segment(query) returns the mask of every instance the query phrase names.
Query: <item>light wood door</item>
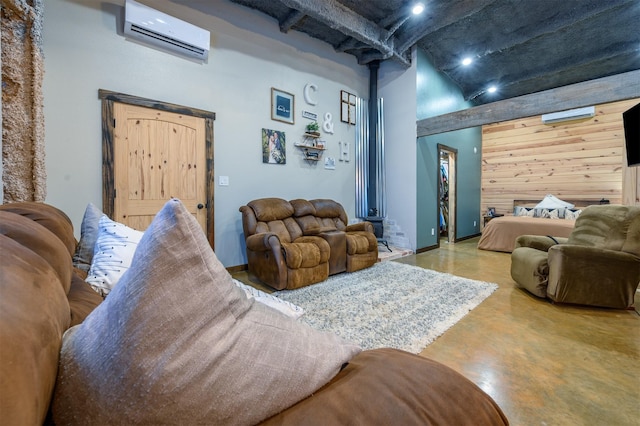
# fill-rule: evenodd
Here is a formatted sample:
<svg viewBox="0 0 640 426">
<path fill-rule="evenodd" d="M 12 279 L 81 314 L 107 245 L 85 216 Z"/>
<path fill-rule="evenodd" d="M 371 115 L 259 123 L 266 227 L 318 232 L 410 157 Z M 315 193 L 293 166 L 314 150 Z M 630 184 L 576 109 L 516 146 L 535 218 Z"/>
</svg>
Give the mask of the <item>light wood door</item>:
<svg viewBox="0 0 640 426">
<path fill-rule="evenodd" d="M 113 106 L 114 126 L 114 184 L 115 188 L 114 205 L 114 219 L 135 229 L 142 230 L 146 229 L 155 215 L 170 198 L 178 198 L 199 222 L 204 232 L 208 231 L 206 208 L 207 204 L 206 183 L 207 168 L 204 118 L 115 102 Z"/>
</svg>

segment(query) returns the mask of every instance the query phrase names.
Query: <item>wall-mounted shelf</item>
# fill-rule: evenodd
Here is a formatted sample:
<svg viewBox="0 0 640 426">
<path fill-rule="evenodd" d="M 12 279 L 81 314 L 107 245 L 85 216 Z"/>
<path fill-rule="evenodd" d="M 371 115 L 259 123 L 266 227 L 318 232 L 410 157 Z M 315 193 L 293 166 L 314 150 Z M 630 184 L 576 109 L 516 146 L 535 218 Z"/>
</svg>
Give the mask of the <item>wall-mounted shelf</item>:
<svg viewBox="0 0 640 426">
<path fill-rule="evenodd" d="M 319 134 L 303 133 L 303 142 L 294 144 L 298 148 L 302 151 L 304 159 L 311 163 L 319 161 L 322 157 L 322 154 L 325 149 L 324 146 L 319 146 L 318 143 Z"/>
<path fill-rule="evenodd" d="M 322 154 L 325 149 L 324 147 L 319 147 L 311 145 L 301 144 L 295 144 L 295 146 L 302 150 L 304 159 L 310 161 L 316 162 L 320 160 L 322 156 Z"/>
</svg>

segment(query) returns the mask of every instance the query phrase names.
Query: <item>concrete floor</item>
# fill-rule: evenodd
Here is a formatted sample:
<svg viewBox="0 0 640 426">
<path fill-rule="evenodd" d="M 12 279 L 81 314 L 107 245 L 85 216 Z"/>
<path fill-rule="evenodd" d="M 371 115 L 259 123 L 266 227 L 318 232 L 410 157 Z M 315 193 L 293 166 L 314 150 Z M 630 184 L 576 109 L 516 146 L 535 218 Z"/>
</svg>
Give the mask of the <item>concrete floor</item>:
<svg viewBox="0 0 640 426">
<path fill-rule="evenodd" d="M 439 249 L 404 257 L 396 261 L 478 280 L 497 283 L 499 289 L 425 349 L 421 355 L 441 362 L 460 372 L 479 386 L 496 400 L 513 425 L 640 425 L 640 315 L 634 310 L 615 310 L 552 304 L 516 287 L 510 276 L 510 254 L 477 250 L 478 238 L 452 244 L 443 242 Z M 254 286 L 244 271 L 233 276 Z M 640 298 L 636 297 L 636 306 L 640 308 Z"/>
<path fill-rule="evenodd" d="M 460 372 L 478 385 L 496 400 L 513 425 L 640 425 L 640 315 L 634 310 L 616 310 L 553 304 L 516 287 L 510 276 L 510 254 L 478 250 L 476 238 L 453 244 L 443 243 L 439 249 L 402 258 L 401 262 L 469 278 L 496 283 L 500 286 L 496 292 L 424 350 L 421 355 L 441 362 Z M 636 296 L 636 307 L 640 307 L 640 298 Z"/>
</svg>

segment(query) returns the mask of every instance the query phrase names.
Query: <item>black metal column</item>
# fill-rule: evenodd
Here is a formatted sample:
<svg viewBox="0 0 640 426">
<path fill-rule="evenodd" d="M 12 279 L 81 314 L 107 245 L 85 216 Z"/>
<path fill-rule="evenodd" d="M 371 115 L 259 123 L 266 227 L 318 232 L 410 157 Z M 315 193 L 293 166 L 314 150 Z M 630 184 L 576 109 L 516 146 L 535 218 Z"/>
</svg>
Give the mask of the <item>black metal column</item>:
<svg viewBox="0 0 640 426">
<path fill-rule="evenodd" d="M 373 61 L 368 64 L 370 72 L 369 97 L 369 142 L 369 156 L 368 161 L 369 173 L 367 185 L 367 212 L 368 216 L 378 216 L 379 213 L 376 208 L 377 202 L 376 188 L 377 176 L 377 143 L 378 93 L 377 94 L 378 70 L 380 66 L 380 61 Z"/>
</svg>

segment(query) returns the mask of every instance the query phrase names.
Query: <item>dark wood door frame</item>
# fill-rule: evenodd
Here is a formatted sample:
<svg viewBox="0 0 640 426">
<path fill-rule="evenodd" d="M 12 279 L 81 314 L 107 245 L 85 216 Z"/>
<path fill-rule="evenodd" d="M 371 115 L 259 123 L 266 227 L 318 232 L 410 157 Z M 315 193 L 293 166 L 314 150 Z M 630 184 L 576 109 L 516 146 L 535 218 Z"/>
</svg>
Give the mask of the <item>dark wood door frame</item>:
<svg viewBox="0 0 640 426">
<path fill-rule="evenodd" d="M 125 94 L 99 89 L 98 95 L 102 102 L 102 157 L 103 201 L 103 211 L 108 217 L 113 218 L 115 193 L 114 166 L 114 113 L 113 104 L 116 102 L 155 109 L 168 112 L 198 117 L 205 119 L 206 167 L 206 194 L 207 236 L 210 246 L 214 249 L 214 142 L 213 125 L 216 113 L 170 103 L 153 100 Z"/>
<path fill-rule="evenodd" d="M 440 156 L 442 151 L 448 152 L 450 157 L 454 157 L 454 163 L 452 167 L 450 162 L 449 165 L 449 174 L 448 178 L 449 182 L 449 207 L 448 212 L 449 218 L 454 217 L 453 226 L 453 231 L 447 229 L 448 235 L 453 235 L 453 239 L 448 238 L 450 243 L 454 243 L 456 240 L 456 223 L 455 218 L 457 215 L 456 209 L 457 205 L 457 156 L 458 150 L 454 148 L 441 144 L 437 144 L 437 222 L 438 235 L 437 242 L 437 246 L 440 247 L 440 215 L 441 211 L 440 202 L 442 196 L 441 191 L 441 163 Z M 451 226 L 451 220 L 447 220 L 448 226 Z M 453 181 L 453 188 L 451 188 L 451 181 Z M 452 174 L 455 178 L 451 178 Z"/>
</svg>

